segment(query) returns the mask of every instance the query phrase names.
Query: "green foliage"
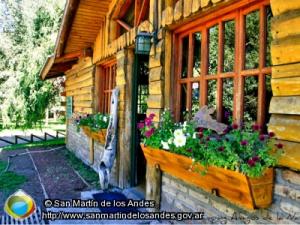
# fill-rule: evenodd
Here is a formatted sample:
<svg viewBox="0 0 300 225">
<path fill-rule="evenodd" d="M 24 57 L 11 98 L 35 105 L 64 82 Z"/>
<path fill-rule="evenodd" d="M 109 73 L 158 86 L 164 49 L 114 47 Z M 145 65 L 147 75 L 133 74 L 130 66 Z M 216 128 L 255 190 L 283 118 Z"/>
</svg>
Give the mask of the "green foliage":
<svg viewBox="0 0 300 225">
<path fill-rule="evenodd" d="M 16 174 L 16 173 L 9 171 L 6 172 L 1 174 L 0 175 L 0 180 L 6 182 L 0 182 L 0 191 L 8 192 L 12 192 L 18 189 L 21 185 L 27 181 L 27 179 L 25 176 Z M 1 161 L 0 162 L 0 173 L 5 169 L 7 165 L 5 162 Z"/>
<path fill-rule="evenodd" d="M 64 145 L 65 143 L 65 138 L 58 138 L 60 139 L 56 139 L 44 141 L 39 141 L 31 143 L 20 144 L 10 145 L 2 148 L 3 151 L 9 151 L 21 149 L 28 148 L 44 147 L 48 147 L 60 145 Z"/>
<path fill-rule="evenodd" d="M 162 113 L 162 119 L 157 127 L 153 124 L 154 113 L 146 118 L 144 122 L 137 124 L 144 138 L 143 143 L 147 146 L 163 149 L 192 158 L 197 162 L 205 166 L 216 166 L 240 172 L 250 177 L 256 177 L 261 176 L 266 169 L 276 165 L 278 157 L 281 152 L 279 149 L 275 154 L 273 148 L 282 148 L 282 145 L 274 145 L 274 132 L 267 135 L 261 134 L 259 126 L 255 125 L 242 128 L 238 128 L 238 125 L 234 124 L 226 129 L 222 135 L 218 135 L 214 131 L 207 129 L 197 128 L 192 121 L 181 123 L 174 123 L 171 115 L 169 111 Z"/>
<path fill-rule="evenodd" d="M 8 0 L 0 3 L 0 21 L 4 21 L 0 26 L 0 95 L 1 115 L 4 127 L 8 127 L 14 124 L 14 127 L 20 127 L 29 128 L 40 123 L 45 116 L 45 110 L 52 105 L 56 104 L 58 99 L 56 98 L 59 87 L 55 82 L 51 81 L 42 82 L 39 77 L 40 71 L 45 61 L 47 56 L 53 52 L 54 43 L 62 16 L 64 1 L 56 0 L 39 1 L 21 0 L 18 1 Z"/>
<path fill-rule="evenodd" d="M 96 187 L 97 185 L 98 187 L 99 178 L 97 173 L 92 169 L 88 166 L 86 165 L 71 152 L 67 150 L 68 151 L 64 151 L 64 154 L 70 166 L 75 170 L 90 184 Z"/>
<path fill-rule="evenodd" d="M 259 44 L 260 36 L 259 27 L 260 19 L 259 11 L 253 11 L 245 16 L 245 64 L 241 66 L 246 69 L 253 69 L 259 67 Z M 228 21 L 224 22 L 224 53 L 223 72 L 231 72 L 236 71 L 235 64 L 236 59 L 235 44 L 237 34 L 236 23 L 233 19 Z M 254 77 L 245 77 L 244 94 L 244 120 L 247 122 L 255 122 L 257 118 L 257 98 L 258 94 L 257 92 L 258 80 Z M 208 74 L 215 75 L 217 74 L 218 59 L 219 51 L 218 47 L 219 37 L 219 29 L 217 25 L 210 27 L 208 34 L 209 38 L 209 45 Z M 230 124 L 228 116 L 232 116 L 233 111 L 234 91 L 234 84 L 232 78 L 222 79 L 223 87 L 223 110 L 225 117 L 223 123 Z M 271 22 L 272 14 L 271 10 L 268 6 L 266 10 L 267 18 L 266 57 L 266 66 L 271 66 L 271 59 L 270 48 L 272 39 L 271 30 Z M 210 80 L 207 82 L 208 88 L 207 105 L 216 109 L 217 84 L 216 80 Z M 267 98 L 272 95 L 272 91 L 267 91 Z M 267 90 L 271 87 L 269 83 L 266 84 Z M 196 67 L 201 67 L 201 63 L 197 63 Z M 196 56 L 196 62 L 200 61 Z M 199 110 L 193 109 L 193 113 Z M 212 115 L 216 118 L 216 114 Z"/>
<path fill-rule="evenodd" d="M 98 113 L 94 115 L 89 115 L 83 116 L 85 117 L 80 116 L 77 118 L 75 120 L 77 126 L 78 132 L 80 128 L 80 126 L 87 126 L 93 131 L 98 131 L 101 129 L 105 129 L 108 127 L 109 123 L 109 118 L 110 118 L 109 114 L 104 114 Z"/>
</svg>

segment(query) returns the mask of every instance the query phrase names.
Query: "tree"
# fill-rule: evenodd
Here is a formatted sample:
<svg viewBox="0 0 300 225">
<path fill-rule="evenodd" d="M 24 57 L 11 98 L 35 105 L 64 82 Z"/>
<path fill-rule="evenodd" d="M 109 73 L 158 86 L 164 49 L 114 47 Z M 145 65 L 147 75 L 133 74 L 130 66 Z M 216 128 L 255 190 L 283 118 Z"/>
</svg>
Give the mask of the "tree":
<svg viewBox="0 0 300 225">
<path fill-rule="evenodd" d="M 52 53 L 55 41 L 62 17 L 64 1 L 58 0 L 47 0 L 43 1 L 23 0 L 5 0 L 0 3 L 0 67 L 0 102 L 3 121 L 5 126 L 11 125 L 29 127 L 41 122 L 45 115 L 45 111 L 50 104 L 54 102 L 57 95 L 58 88 L 53 81 L 48 81 L 44 82 L 40 80 L 39 73 L 48 55 Z"/>
</svg>

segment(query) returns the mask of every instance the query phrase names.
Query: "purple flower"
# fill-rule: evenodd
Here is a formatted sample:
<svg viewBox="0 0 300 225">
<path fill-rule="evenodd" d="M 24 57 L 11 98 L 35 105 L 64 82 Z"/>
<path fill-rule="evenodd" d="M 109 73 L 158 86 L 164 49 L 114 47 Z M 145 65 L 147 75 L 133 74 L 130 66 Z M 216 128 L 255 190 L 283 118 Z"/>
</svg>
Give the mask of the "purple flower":
<svg viewBox="0 0 300 225">
<path fill-rule="evenodd" d="M 231 114 L 231 113 L 227 111 L 225 111 L 224 116 L 227 120 L 230 116 Z"/>
<path fill-rule="evenodd" d="M 252 127 L 253 130 L 255 131 L 259 131 L 260 130 L 260 126 L 258 124 L 254 124 Z"/>
<path fill-rule="evenodd" d="M 225 130 L 224 129 L 223 134 L 227 134 L 231 129 L 230 125 L 229 127 L 228 125 Z"/>
<path fill-rule="evenodd" d="M 145 121 L 146 126 L 148 126 L 148 127 L 152 125 L 152 120 L 150 118 L 146 118 Z"/>
<path fill-rule="evenodd" d="M 269 137 L 271 138 L 275 136 L 275 133 L 273 132 L 269 132 Z"/>
<path fill-rule="evenodd" d="M 198 127 L 197 130 L 199 132 L 203 132 L 204 130 L 204 128 L 200 127 Z"/>
<path fill-rule="evenodd" d="M 238 129 L 238 125 L 235 123 L 233 124 L 232 125 L 232 129 L 236 129 L 234 130 Z"/>
<path fill-rule="evenodd" d="M 239 143 L 243 146 L 245 146 L 249 143 L 248 142 L 247 140 L 243 140 Z"/>
<path fill-rule="evenodd" d="M 153 114 L 152 112 L 149 116 L 149 118 L 153 119 L 155 116 L 154 112 Z"/>
<path fill-rule="evenodd" d="M 222 146 L 218 148 L 218 151 L 223 152 L 224 151 L 224 147 Z"/>
<path fill-rule="evenodd" d="M 145 132 L 145 136 L 148 138 L 152 136 L 155 130 L 156 129 L 152 128 L 151 129 Z"/>
<path fill-rule="evenodd" d="M 138 124 L 138 129 L 143 129 L 145 125 L 143 125 L 145 124 L 141 122 L 139 123 Z"/>
<path fill-rule="evenodd" d="M 252 160 L 255 162 L 259 161 L 260 160 L 259 156 L 255 156 L 251 158 L 253 159 Z"/>
<path fill-rule="evenodd" d="M 265 139 L 265 134 L 264 136 L 263 134 L 259 136 L 259 140 L 262 141 L 266 140 Z"/>
<path fill-rule="evenodd" d="M 276 147 L 279 149 L 282 149 L 283 148 L 283 144 L 282 143 L 278 143 L 277 145 L 276 143 Z"/>
<path fill-rule="evenodd" d="M 255 166 L 256 162 L 252 159 L 249 159 L 248 162 L 247 162 L 250 167 L 251 167 Z"/>
</svg>

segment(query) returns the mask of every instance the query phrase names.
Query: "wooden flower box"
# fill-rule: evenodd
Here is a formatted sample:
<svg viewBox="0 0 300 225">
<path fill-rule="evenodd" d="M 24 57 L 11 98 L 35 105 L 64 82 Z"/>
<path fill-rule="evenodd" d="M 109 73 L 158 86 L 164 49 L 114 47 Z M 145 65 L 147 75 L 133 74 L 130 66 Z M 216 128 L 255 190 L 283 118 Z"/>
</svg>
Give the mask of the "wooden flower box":
<svg viewBox="0 0 300 225">
<path fill-rule="evenodd" d="M 93 131 L 89 128 L 91 127 L 85 126 L 80 127 L 82 128 L 84 133 L 89 137 L 97 141 L 102 144 L 105 144 L 106 136 L 107 129 L 102 129 L 96 132 L 97 131 Z"/>
<path fill-rule="evenodd" d="M 155 149 L 141 145 L 144 154 L 148 164 L 154 166 L 159 165 L 161 171 L 165 172 L 186 182 L 194 185 L 204 190 L 226 199 L 235 204 L 248 209 L 267 208 L 272 203 L 273 187 L 274 173 L 273 168 L 270 168 L 265 171 L 264 175 L 258 178 L 250 178 L 243 174 L 238 172 L 213 166 L 209 166 L 205 175 L 200 174 L 200 172 L 195 172 L 197 169 L 204 170 L 204 167 L 199 164 L 193 165 L 192 159 L 181 155 L 176 154 L 163 150 Z"/>
</svg>

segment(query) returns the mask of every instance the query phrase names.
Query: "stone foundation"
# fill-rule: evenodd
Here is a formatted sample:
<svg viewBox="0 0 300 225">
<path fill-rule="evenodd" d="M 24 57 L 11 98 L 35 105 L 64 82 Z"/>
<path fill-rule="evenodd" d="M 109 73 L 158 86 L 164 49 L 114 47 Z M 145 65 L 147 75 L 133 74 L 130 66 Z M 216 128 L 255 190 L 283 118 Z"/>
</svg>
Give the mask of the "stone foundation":
<svg viewBox="0 0 300 225">
<path fill-rule="evenodd" d="M 205 192 L 200 189 L 188 184 L 181 180 L 173 177 L 165 173 L 162 176 L 161 203 L 161 210 L 164 211 L 199 212 L 205 212 L 205 223 L 236 223 L 241 224 L 245 223 L 290 224 L 300 223 L 300 174 L 286 169 L 276 169 L 276 175 L 274 191 L 274 197 L 272 206 L 267 209 L 263 209 L 250 211 L 240 208 L 224 199 Z"/>
<path fill-rule="evenodd" d="M 91 167 L 96 171 L 100 162 L 104 149 L 103 145 L 95 141 L 94 144 L 94 163 L 91 165 L 89 161 L 89 137 L 87 137 L 83 132 L 81 128 L 79 132 L 78 132 L 76 126 L 70 123 L 69 123 L 67 127 L 67 142 L 66 144 L 68 149 L 71 151 L 80 159 L 87 165 Z M 114 186 L 118 186 L 118 182 L 117 163 L 116 164 L 117 158 L 114 163 L 114 165 L 112 169 L 111 178 L 110 184 Z"/>
</svg>

